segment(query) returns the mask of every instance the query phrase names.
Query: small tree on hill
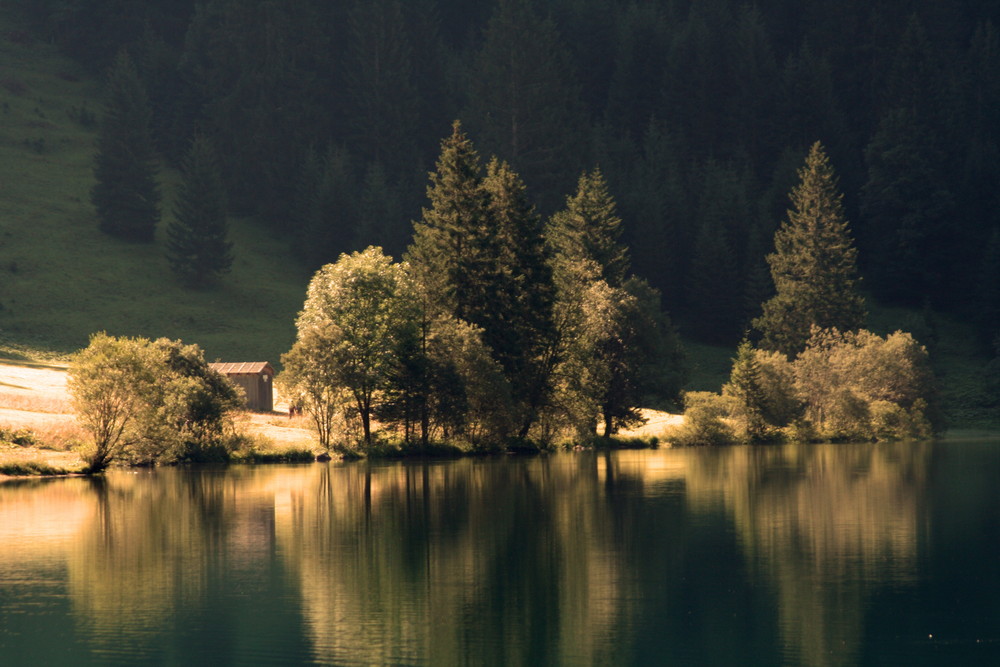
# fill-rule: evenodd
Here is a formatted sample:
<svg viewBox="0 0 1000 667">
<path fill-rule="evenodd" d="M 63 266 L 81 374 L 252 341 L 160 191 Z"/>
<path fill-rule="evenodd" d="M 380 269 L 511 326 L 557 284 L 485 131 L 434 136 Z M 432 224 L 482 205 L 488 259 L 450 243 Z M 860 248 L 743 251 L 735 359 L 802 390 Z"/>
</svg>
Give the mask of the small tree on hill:
<svg viewBox="0 0 1000 667">
<path fill-rule="evenodd" d="M 775 252 L 767 256 L 776 291 L 776 295 L 763 304 L 763 314 L 754 320 L 754 327 L 763 334 L 762 347 L 794 355 L 804 348 L 813 326 L 851 331 L 860 328 L 866 317 L 864 301 L 857 289 L 856 251 L 842 209 L 842 194 L 838 193 L 836 176 L 820 143 L 816 142 L 812 147 L 804 165 L 799 171 L 800 183 L 792 191 L 790 197 L 793 207 L 775 235 Z"/>
<path fill-rule="evenodd" d="M 188 286 L 203 287 L 214 281 L 218 275 L 228 271 L 232 263 L 232 245 L 227 238 L 228 231 L 225 193 L 214 150 L 208 138 L 200 134 L 195 136 L 188 155 L 182 167 L 183 176 L 178 191 L 174 220 L 167 229 L 167 258 L 176 276 Z"/>
<path fill-rule="evenodd" d="M 157 180 L 158 169 L 150 127 L 151 113 L 147 96 L 131 59 L 123 50 L 110 70 L 107 83 L 107 101 L 98 139 L 98 149 L 94 171 L 96 182 L 91 192 L 91 199 L 96 209 L 100 228 L 105 233 L 131 241 L 152 242 L 160 215 L 160 196 Z"/>
</svg>

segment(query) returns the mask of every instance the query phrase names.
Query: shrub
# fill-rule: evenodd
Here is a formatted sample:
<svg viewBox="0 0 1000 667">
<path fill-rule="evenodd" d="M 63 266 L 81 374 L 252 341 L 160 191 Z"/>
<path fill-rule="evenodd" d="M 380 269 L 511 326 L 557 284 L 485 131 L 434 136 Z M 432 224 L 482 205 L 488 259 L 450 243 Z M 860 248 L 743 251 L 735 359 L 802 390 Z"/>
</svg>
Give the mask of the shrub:
<svg viewBox="0 0 1000 667">
<path fill-rule="evenodd" d="M 734 444 L 737 440 L 733 429 L 725 420 L 731 412 L 731 399 L 711 392 L 689 392 L 684 395 L 685 422 L 668 433 L 666 437 L 672 444 L 681 446 Z"/>
<path fill-rule="evenodd" d="M 884 338 L 865 330 L 843 333 L 834 329 L 822 330 L 814 328 L 807 348 L 793 362 L 796 392 L 805 405 L 805 415 L 824 437 L 847 439 L 879 438 L 898 429 L 891 424 L 898 422 L 903 431 L 913 433 L 930 433 L 934 427 L 928 416 L 928 404 L 934 397 L 933 379 L 926 349 L 917 343 L 910 334 L 898 331 Z M 910 415 L 900 422 L 902 414 Z"/>
<path fill-rule="evenodd" d="M 90 473 L 100 472 L 119 459 L 134 464 L 149 464 L 178 461 L 219 461 L 228 458 L 226 433 L 233 430 L 232 413 L 239 405 L 240 394 L 228 380 L 208 367 L 199 347 L 165 339 L 153 342 L 143 338 L 117 338 L 100 333 L 93 336 L 89 346 L 77 354 L 70 368 L 68 385 L 79 420 L 93 438 L 80 451 Z"/>
<path fill-rule="evenodd" d="M 0 427 L 0 443 L 8 443 L 12 445 L 25 447 L 38 446 L 39 441 L 35 433 L 31 430 L 26 428 L 18 429 L 7 427 Z"/>
</svg>

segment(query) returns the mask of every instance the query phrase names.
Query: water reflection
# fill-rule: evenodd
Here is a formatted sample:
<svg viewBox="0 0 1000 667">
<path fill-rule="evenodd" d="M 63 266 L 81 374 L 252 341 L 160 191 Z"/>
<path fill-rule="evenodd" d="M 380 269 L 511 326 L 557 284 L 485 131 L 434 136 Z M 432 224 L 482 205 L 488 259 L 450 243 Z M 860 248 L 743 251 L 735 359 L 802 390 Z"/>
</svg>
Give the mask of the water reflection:
<svg viewBox="0 0 1000 667">
<path fill-rule="evenodd" d="M 917 595 L 921 585 L 920 549 L 930 534 L 931 445 L 731 448 L 418 463 L 366 463 L 109 474 L 106 480 L 63 480 L 39 486 L 0 486 L 0 647 L 8 655 L 38 657 L 29 624 L 53 624 L 53 613 L 71 618 L 73 662 L 192 662 L 364 664 L 615 664 L 686 661 L 708 664 L 848 664 L 863 661 L 873 631 L 868 612 L 873 596 L 906 589 Z M 38 600 L 58 600 L 52 586 L 63 587 L 69 610 L 54 602 L 33 619 Z"/>
</svg>

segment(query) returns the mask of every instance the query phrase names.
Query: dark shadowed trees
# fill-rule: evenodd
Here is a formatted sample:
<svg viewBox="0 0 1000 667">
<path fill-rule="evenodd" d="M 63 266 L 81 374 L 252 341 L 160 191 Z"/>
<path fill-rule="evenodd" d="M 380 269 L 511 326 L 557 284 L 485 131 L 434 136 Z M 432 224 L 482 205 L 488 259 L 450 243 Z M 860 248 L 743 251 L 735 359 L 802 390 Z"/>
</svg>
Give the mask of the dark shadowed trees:
<svg viewBox="0 0 1000 667">
<path fill-rule="evenodd" d="M 160 194 L 157 179 L 158 168 L 150 127 L 151 112 L 146 94 L 135 68 L 127 53 L 122 51 L 108 73 L 105 110 L 98 138 L 98 150 L 95 162 L 94 175 L 97 182 L 91 190 L 91 198 L 96 210 L 100 228 L 103 232 L 129 241 L 152 242 L 160 215 Z"/>
<path fill-rule="evenodd" d="M 173 271 L 182 282 L 193 287 L 208 286 L 229 269 L 232 263 L 232 245 L 228 238 L 226 197 L 214 149 L 206 136 L 198 134 L 194 139 L 189 152 L 182 166 L 182 179 L 178 188 L 174 219 L 167 228 L 166 255 Z"/>
</svg>

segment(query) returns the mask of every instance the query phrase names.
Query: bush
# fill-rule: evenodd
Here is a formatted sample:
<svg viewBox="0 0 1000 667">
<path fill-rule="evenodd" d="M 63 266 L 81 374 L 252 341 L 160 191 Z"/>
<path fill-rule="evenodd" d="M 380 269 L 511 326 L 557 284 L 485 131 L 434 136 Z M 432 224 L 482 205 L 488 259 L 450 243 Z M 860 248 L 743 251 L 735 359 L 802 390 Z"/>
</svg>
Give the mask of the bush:
<svg viewBox="0 0 1000 667">
<path fill-rule="evenodd" d="M 45 463 L 34 461 L 29 461 L 25 462 L 16 462 L 0 464 L 0 475 L 17 476 L 48 476 L 69 474 L 70 471 L 62 468 L 57 468 Z"/>
<path fill-rule="evenodd" d="M 668 433 L 666 437 L 673 444 L 679 446 L 716 445 L 734 444 L 737 440 L 734 430 L 725 420 L 732 411 L 731 399 L 711 392 L 689 392 L 684 395 L 685 422 Z"/>
<path fill-rule="evenodd" d="M 198 346 L 162 339 L 153 342 L 143 338 L 117 338 L 100 333 L 93 336 L 89 346 L 77 354 L 70 368 L 68 386 L 79 421 L 93 438 L 80 451 L 90 473 L 104 471 L 115 459 L 134 464 L 150 464 L 181 461 L 219 461 L 228 458 L 226 434 L 233 431 L 232 414 L 240 404 L 240 394 L 228 380 L 208 367 Z"/>
<path fill-rule="evenodd" d="M 814 328 L 809 344 L 793 363 L 796 392 L 805 405 L 805 415 L 823 437 L 843 439 L 861 439 L 878 438 L 897 431 L 917 434 L 933 432 L 928 405 L 934 398 L 934 384 L 926 349 L 917 343 L 910 334 L 898 331 L 884 338 L 867 331 L 842 333 L 834 329 L 822 330 Z"/>
<path fill-rule="evenodd" d="M 39 445 L 38 439 L 35 433 L 28 428 L 17 429 L 6 427 L 0 427 L 0 443 L 8 443 L 15 446 L 29 447 Z"/>
</svg>

